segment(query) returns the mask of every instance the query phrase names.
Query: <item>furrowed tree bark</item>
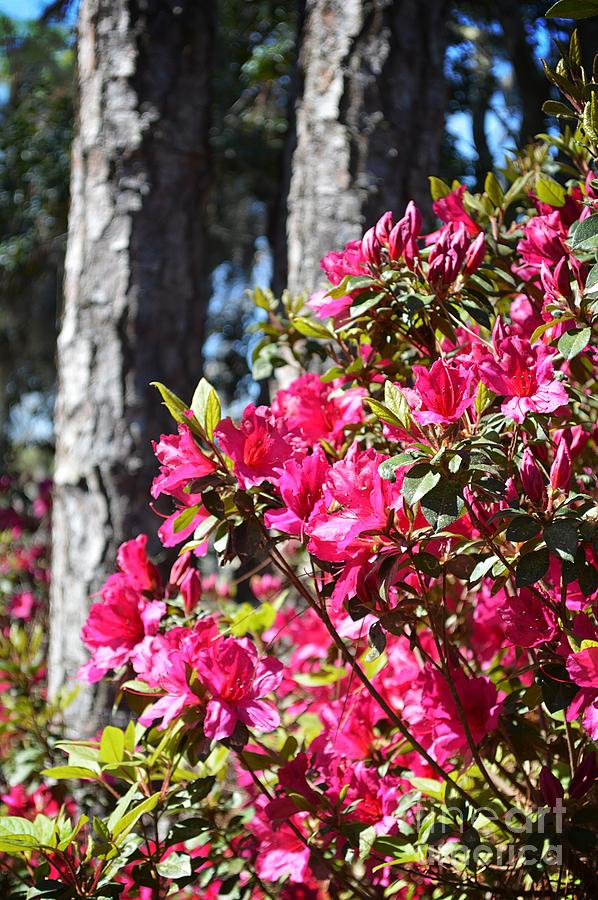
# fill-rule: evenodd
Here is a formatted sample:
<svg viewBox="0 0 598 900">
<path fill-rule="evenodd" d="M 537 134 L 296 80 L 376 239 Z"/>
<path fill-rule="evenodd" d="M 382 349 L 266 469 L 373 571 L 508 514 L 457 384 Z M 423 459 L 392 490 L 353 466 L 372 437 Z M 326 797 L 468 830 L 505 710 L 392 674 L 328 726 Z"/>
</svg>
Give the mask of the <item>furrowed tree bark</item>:
<svg viewBox="0 0 598 900">
<path fill-rule="evenodd" d="M 151 381 L 161 381 L 186 398 L 200 374 L 207 277 L 204 260 L 204 203 L 208 179 L 208 124 L 212 5 L 194 0 L 81 0 L 78 29 L 79 115 L 72 155 L 71 202 L 65 274 L 65 307 L 58 347 L 59 384 L 56 411 L 56 447 L 49 681 L 51 693 L 74 676 L 87 655 L 78 637 L 92 596 L 115 565 L 117 545 L 145 531 L 154 540 L 159 520 L 149 508 L 149 488 L 157 467 L 150 443 L 169 422 Z M 67 716 L 79 733 L 96 728 L 104 712 L 89 690 L 82 690 Z"/>
<path fill-rule="evenodd" d="M 430 205 L 428 175 L 437 173 L 445 109 L 445 93 L 443 69 L 447 37 L 448 0 L 342 0 L 307 0 L 299 61 L 300 88 L 296 109 L 296 138 L 288 202 L 288 285 L 291 292 L 312 291 L 321 283 L 319 260 L 329 250 L 342 248 L 348 240 L 355 239 L 388 208 L 399 216 L 411 198 L 426 212 Z"/>
</svg>

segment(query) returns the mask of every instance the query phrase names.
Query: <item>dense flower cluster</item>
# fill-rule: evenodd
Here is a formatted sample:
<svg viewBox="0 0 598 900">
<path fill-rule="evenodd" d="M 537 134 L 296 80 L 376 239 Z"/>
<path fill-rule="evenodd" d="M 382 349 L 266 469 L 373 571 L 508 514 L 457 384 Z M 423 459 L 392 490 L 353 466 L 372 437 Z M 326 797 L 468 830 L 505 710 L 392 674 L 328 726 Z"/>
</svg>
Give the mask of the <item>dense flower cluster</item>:
<svg viewBox="0 0 598 900">
<path fill-rule="evenodd" d="M 69 766 L 52 768 L 46 776 L 95 781 L 114 801 L 111 816 L 93 824 L 93 853 L 63 835 L 68 825 L 38 818 L 34 836 L 17 835 L 39 857 L 42 829 L 55 828 L 45 858 L 56 878 L 83 887 L 78 896 L 136 896 L 151 885 L 152 896 L 337 898 L 502 896 L 507 883 L 513 896 L 593 896 L 598 861 L 596 748 L 598 732 L 598 493 L 595 476 L 598 215 L 593 145 L 581 131 L 569 141 L 570 164 L 523 154 L 478 194 L 434 180 L 434 209 L 441 227 L 425 234 L 424 218 L 412 202 L 400 218 L 388 211 L 362 237 L 321 260 L 326 284 L 306 302 L 287 296 L 282 307 L 273 300 L 255 358 L 298 362 L 298 376 L 275 392 L 269 405 L 248 404 L 239 422 L 223 418 L 215 390 L 202 379 L 189 405 L 158 385 L 177 426 L 153 445 L 160 469 L 150 492 L 163 519 L 158 538 L 179 554 L 169 572 L 150 563 L 143 534 L 120 547 L 117 573 L 106 580 L 81 635 L 91 657 L 79 674 L 89 682 L 112 677 L 135 716 L 125 731 L 109 726 L 87 743 L 65 743 Z M 3 797 L 8 809 L 36 809 L 42 795 L 12 791 Z M 213 575 L 210 557 L 234 573 L 227 583 Z M 249 586 L 251 598 L 236 603 L 235 592 Z"/>
</svg>

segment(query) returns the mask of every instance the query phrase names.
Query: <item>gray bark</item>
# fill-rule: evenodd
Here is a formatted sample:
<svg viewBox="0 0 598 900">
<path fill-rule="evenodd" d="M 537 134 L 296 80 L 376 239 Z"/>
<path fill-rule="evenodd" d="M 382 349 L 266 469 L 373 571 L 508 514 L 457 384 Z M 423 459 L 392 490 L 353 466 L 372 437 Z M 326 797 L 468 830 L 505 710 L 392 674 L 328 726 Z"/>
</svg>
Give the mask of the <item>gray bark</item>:
<svg viewBox="0 0 598 900">
<path fill-rule="evenodd" d="M 211 4 L 189 0 L 81 0 L 78 31 L 79 116 L 72 156 L 71 203 L 65 274 L 65 306 L 58 346 L 59 385 L 56 412 L 56 451 L 49 665 L 50 692 L 72 678 L 87 655 L 78 637 L 93 594 L 114 567 L 118 544 L 144 531 L 154 536 L 159 521 L 149 508 L 149 487 L 157 469 L 150 442 L 168 422 L 151 380 L 163 381 L 176 392 L 187 397 L 199 376 L 207 278 L 204 260 L 203 210 L 208 174 L 209 65 L 211 45 Z M 67 718 L 80 732 L 93 728 L 102 712 L 89 690 L 82 691 Z"/>
<path fill-rule="evenodd" d="M 288 204 L 288 285 L 291 292 L 316 289 L 322 280 L 318 260 L 329 250 L 342 248 L 347 241 L 358 238 L 388 208 L 400 216 L 406 203 L 413 198 L 425 211 L 429 206 L 428 174 L 437 174 L 445 108 L 443 69 L 447 35 L 448 0 L 318 0 L 307 0 L 299 64 L 301 85 L 296 111 L 296 139 Z"/>
</svg>

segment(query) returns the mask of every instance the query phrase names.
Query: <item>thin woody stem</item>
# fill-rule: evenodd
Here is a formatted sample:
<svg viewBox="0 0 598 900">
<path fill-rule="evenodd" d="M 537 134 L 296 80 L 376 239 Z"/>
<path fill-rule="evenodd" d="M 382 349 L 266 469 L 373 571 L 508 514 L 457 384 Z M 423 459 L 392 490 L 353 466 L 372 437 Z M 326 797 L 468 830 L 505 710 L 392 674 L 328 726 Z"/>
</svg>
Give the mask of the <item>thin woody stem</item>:
<svg viewBox="0 0 598 900">
<path fill-rule="evenodd" d="M 392 708 L 367 677 L 365 673 L 334 627 L 324 606 L 320 607 L 275 547 L 270 546 L 268 551 L 274 564 L 287 575 L 289 579 L 318 615 L 324 624 L 344 659 L 350 666 L 360 681 L 389 719 L 402 735 L 422 757 L 439 777 L 452 787 L 456 792 L 474 808 L 478 809 L 482 806 L 445 771 L 412 734 Z M 500 823 L 499 827 L 507 834 L 509 830 Z"/>
</svg>

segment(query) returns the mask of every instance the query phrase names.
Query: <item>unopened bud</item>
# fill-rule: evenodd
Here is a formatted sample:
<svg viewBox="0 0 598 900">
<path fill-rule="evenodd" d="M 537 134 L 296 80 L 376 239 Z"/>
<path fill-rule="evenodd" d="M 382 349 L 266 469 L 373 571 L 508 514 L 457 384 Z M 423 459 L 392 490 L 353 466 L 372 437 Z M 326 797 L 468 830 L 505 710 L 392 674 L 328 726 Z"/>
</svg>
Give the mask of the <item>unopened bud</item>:
<svg viewBox="0 0 598 900">
<path fill-rule="evenodd" d="M 547 767 L 543 767 L 540 773 L 539 780 L 540 788 L 544 799 L 549 807 L 555 807 L 558 798 L 562 799 L 564 795 L 564 791 L 560 782 L 552 772 Z"/>
<path fill-rule="evenodd" d="M 185 614 L 188 615 L 194 610 L 201 597 L 202 592 L 201 577 L 199 572 L 194 569 L 189 569 L 185 575 L 180 585 L 180 592 L 182 596 Z"/>
<path fill-rule="evenodd" d="M 523 488 L 527 496 L 533 503 L 537 504 L 544 500 L 545 489 L 543 476 L 535 462 L 532 452 L 528 446 L 524 452 L 522 462 L 520 469 L 520 475 Z"/>
<path fill-rule="evenodd" d="M 362 253 L 365 261 L 373 265 L 378 265 L 380 262 L 381 246 L 375 232 L 375 228 L 370 228 L 365 234 L 362 240 L 361 245 Z"/>
<path fill-rule="evenodd" d="M 571 457 L 565 441 L 561 440 L 558 446 L 550 471 L 550 484 L 554 492 L 557 490 L 567 491 L 571 480 L 572 466 Z"/>
<path fill-rule="evenodd" d="M 388 211 L 383 214 L 383 215 L 378 221 L 374 229 L 376 238 L 381 245 L 388 245 L 389 236 L 393 228 L 394 222 L 392 212 Z"/>
</svg>

